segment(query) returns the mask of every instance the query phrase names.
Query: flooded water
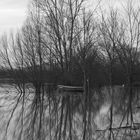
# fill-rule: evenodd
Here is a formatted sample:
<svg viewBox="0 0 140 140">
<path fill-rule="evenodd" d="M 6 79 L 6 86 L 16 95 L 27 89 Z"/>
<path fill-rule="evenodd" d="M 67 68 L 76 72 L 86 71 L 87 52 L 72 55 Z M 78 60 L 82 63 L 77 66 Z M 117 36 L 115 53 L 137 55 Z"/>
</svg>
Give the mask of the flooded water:
<svg viewBox="0 0 140 140">
<path fill-rule="evenodd" d="M 0 140 L 18 140 L 17 134 L 17 130 L 21 130 L 20 125 L 18 125 L 18 122 L 23 123 L 22 120 L 18 119 L 21 114 L 22 114 L 25 118 L 29 111 L 30 111 L 34 92 L 34 89 L 30 87 L 26 87 L 26 91 L 25 100 L 24 102 L 25 106 L 23 114 L 22 113 L 23 109 L 22 102 L 23 104 L 22 98 L 19 97 L 24 95 L 20 94 L 21 92 L 22 94 L 22 89 L 21 89 L 15 85 L 1 84 L 0 87 L 0 134 Z M 111 102 L 108 95 L 106 87 L 105 89 L 104 87 L 103 91 L 106 96 L 104 97 L 104 101 L 103 101 L 95 115 L 95 113 L 91 113 L 91 117 L 93 117 L 92 122 L 93 133 L 92 138 L 100 140 L 105 140 L 105 138 L 108 139 L 108 133 L 109 133 L 108 129 L 110 122 L 110 114 Z M 112 126 L 113 128 L 119 128 L 120 126 L 126 126 L 126 118 L 123 119 L 123 115 L 115 111 L 117 110 L 114 106 L 113 111 L 114 115 L 113 116 L 113 121 Z M 76 134 L 78 139 L 75 140 L 81 140 L 81 138 L 77 136 L 83 135 L 82 134 L 82 130 L 81 132 L 83 126 L 82 119 L 82 115 L 78 112 L 74 115 L 73 119 L 75 128 L 76 126 L 77 128 L 77 132 L 75 131 Z M 50 114 L 49 110 L 54 107 L 49 108 L 48 105 L 48 100 L 46 100 L 45 107 L 46 119 L 44 123 L 42 123 L 46 125 L 50 122 L 47 121 L 56 121 L 55 119 L 53 120 L 53 116 L 50 120 L 49 112 Z M 133 112 L 134 123 L 138 125 L 140 122 L 140 115 L 139 111 L 138 111 Z M 130 136 L 122 136 L 122 132 L 124 133 L 125 129 L 123 129 L 118 133 L 116 130 L 118 129 L 116 129 L 113 135 L 119 134 L 117 135 L 122 137 L 116 139 L 117 140 L 125 140 L 125 138 L 130 139 Z M 137 131 L 137 129 L 130 134 L 135 137 L 139 135 L 139 128 Z M 117 95 L 117 92 L 121 92 L 120 87 L 116 87 L 114 91 Z M 50 126 L 46 126 L 45 130 L 48 131 L 49 127 Z M 52 128 L 52 133 L 57 128 Z M 23 139 L 24 140 L 24 136 L 25 135 L 21 136 L 21 140 Z M 126 130 L 129 132 L 125 132 L 127 134 L 129 134 L 130 130 Z M 58 112 L 57 116 L 60 116 L 60 113 Z M 45 140 L 51 136 L 45 137 L 47 138 L 43 140 Z M 28 127 L 28 124 L 24 125 Z M 117 101 L 114 101 L 114 105 L 115 103 Z M 122 123 L 121 123 L 122 119 L 123 121 Z M 48 133 L 50 136 L 49 131 Z M 31 119 L 30 116 L 29 119 Z M 103 136 L 100 135 L 102 134 Z"/>
</svg>

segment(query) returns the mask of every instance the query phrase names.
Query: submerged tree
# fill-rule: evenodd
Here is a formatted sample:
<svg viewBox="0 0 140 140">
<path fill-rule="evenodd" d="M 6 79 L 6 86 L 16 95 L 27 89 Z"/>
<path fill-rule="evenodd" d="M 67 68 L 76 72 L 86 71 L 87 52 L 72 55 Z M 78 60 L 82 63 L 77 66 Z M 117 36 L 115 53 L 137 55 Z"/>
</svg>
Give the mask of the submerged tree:
<svg viewBox="0 0 140 140">
<path fill-rule="evenodd" d="M 133 103 L 135 102 L 136 96 L 135 87 L 135 83 L 137 83 L 136 78 L 135 78 L 137 74 L 136 71 L 137 68 L 136 68 L 139 64 L 139 49 L 140 31 L 140 19 L 139 7 L 138 9 L 134 9 L 132 6 L 132 0 L 129 4 L 128 2 L 128 6 L 126 10 L 127 17 L 125 22 L 124 20 L 122 24 L 123 26 L 119 39 L 120 38 L 122 38 L 117 40 L 118 44 L 118 46 L 116 49 L 117 52 L 120 59 L 120 61 L 126 73 L 126 95 L 125 97 L 127 101 L 126 115 L 123 115 L 127 117 L 127 125 L 133 126 L 134 125 L 133 112 Z"/>
<path fill-rule="evenodd" d="M 100 36 L 101 40 L 99 42 L 100 48 L 104 56 L 104 59 L 106 59 L 108 66 L 108 70 L 107 70 L 109 82 L 108 81 L 109 87 L 109 91 L 108 89 L 110 96 L 111 103 L 110 112 L 110 124 L 109 128 L 110 132 L 109 137 L 110 140 L 114 137 L 114 134 L 112 130 L 113 124 L 113 117 L 114 99 L 114 92 L 113 81 L 113 77 L 114 71 L 113 73 L 114 67 L 115 65 L 117 60 L 117 56 L 115 50 L 115 49 L 117 45 L 116 39 L 117 31 L 119 27 L 118 28 L 117 12 L 116 12 L 112 10 L 111 9 L 110 16 L 109 18 L 108 16 L 106 20 L 103 14 L 102 16 L 102 20 L 101 24 L 99 28 L 100 28 Z"/>
</svg>

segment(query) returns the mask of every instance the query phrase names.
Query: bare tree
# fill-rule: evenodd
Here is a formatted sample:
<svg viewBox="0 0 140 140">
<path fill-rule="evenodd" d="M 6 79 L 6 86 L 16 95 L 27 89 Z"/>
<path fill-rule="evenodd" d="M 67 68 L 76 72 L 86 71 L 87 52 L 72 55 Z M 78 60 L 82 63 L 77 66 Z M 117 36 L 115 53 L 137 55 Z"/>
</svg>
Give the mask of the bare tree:
<svg viewBox="0 0 140 140">
<path fill-rule="evenodd" d="M 81 8 L 83 7 L 84 0 L 75 0 L 77 1 L 69 0 L 58 1 L 54 0 L 50 0 L 48 1 L 42 1 L 40 2 L 40 6 L 42 10 L 44 21 L 43 25 L 47 40 L 44 44 L 45 45 L 47 49 L 49 49 L 52 54 L 52 55 L 57 62 L 60 66 L 62 72 L 62 76 L 65 76 L 63 83 L 72 85 L 72 80 L 66 77 L 71 74 L 72 70 L 72 58 L 74 55 L 74 50 L 76 49 L 74 45 L 74 40 L 77 36 L 78 34 L 76 30 L 76 24 L 77 20 L 80 16 L 81 12 Z M 73 97 L 64 97 L 62 98 L 61 107 L 61 113 L 59 117 L 60 122 L 59 123 L 58 131 L 56 135 L 58 134 L 58 139 L 65 139 L 68 137 L 72 140 L 73 138 L 73 130 L 74 132 L 73 124 L 73 108 L 70 106 L 74 106 L 72 104 Z"/>
<path fill-rule="evenodd" d="M 113 114 L 114 98 L 113 81 L 113 68 L 116 62 L 117 56 L 115 50 L 115 49 L 117 45 L 116 38 L 118 26 L 117 11 L 111 10 L 110 12 L 110 16 L 106 18 L 105 17 L 102 13 L 102 21 L 100 27 L 99 26 L 100 33 L 99 35 L 101 39 L 99 42 L 99 44 L 101 48 L 101 50 L 104 56 L 104 60 L 105 58 L 107 62 L 109 66 L 108 65 L 108 69 L 107 73 L 109 73 L 109 92 L 111 101 L 110 114 L 110 122 L 109 131 L 110 129 L 109 139 L 112 139 L 114 136 L 112 129 L 113 125 Z"/>
<path fill-rule="evenodd" d="M 124 27 L 120 30 L 123 30 L 120 32 L 120 36 L 118 39 L 118 47 L 116 50 L 120 59 L 120 61 L 124 68 L 126 73 L 127 81 L 126 87 L 127 91 L 127 96 L 126 94 L 125 98 L 128 99 L 127 108 L 126 110 L 127 124 L 125 125 L 130 126 L 128 125 L 132 126 L 134 125 L 133 112 L 133 103 L 135 99 L 135 83 L 136 82 L 135 79 L 136 76 L 135 75 L 136 65 L 138 65 L 139 54 L 139 50 L 140 30 L 140 12 L 139 8 L 133 8 L 132 3 L 132 1 L 131 1 L 127 4 L 127 8 L 125 10 L 126 15 L 126 19 L 124 20 L 122 26 Z"/>
<path fill-rule="evenodd" d="M 117 17 L 117 15 L 114 11 L 112 12 L 109 20 L 104 18 L 104 15 L 103 18 L 103 22 L 101 27 L 100 28 L 101 31 L 104 44 L 101 44 L 105 50 L 103 50 L 104 55 L 105 53 L 105 58 L 109 58 L 109 65 L 110 71 L 109 70 L 110 76 L 109 77 L 110 84 L 108 85 L 113 85 L 113 79 L 112 74 L 113 66 L 117 59 L 117 64 L 118 62 L 118 58 L 126 73 L 126 79 L 127 77 L 126 84 L 126 92 L 125 97 L 123 101 L 128 102 L 123 106 L 127 107 L 123 115 L 122 120 L 119 127 L 121 128 L 122 124 L 123 124 L 124 120 L 127 120 L 126 126 L 132 126 L 134 125 L 133 114 L 133 102 L 135 98 L 134 87 L 133 85 L 134 81 L 134 74 L 135 68 L 138 63 L 139 42 L 139 9 L 135 10 L 132 7 L 132 3 L 128 3 L 128 7 L 126 11 L 127 15 L 124 16 L 126 16 L 126 20 L 122 19 L 120 21 Z M 113 132 L 112 128 L 113 120 L 113 105 L 114 101 L 113 100 L 113 90 L 111 90 L 111 100 L 113 101 L 111 104 L 110 115 L 111 118 L 110 123 L 110 137 L 109 137 L 111 140 L 111 132 L 113 137 Z"/>
<path fill-rule="evenodd" d="M 92 114 L 91 110 L 92 106 L 92 96 L 89 89 L 90 79 L 88 72 L 88 65 L 92 65 L 94 62 L 97 55 L 98 50 L 97 43 L 97 30 L 96 24 L 93 20 L 93 14 L 90 12 L 86 12 L 84 8 L 82 12 L 82 16 L 77 21 L 77 35 L 74 40 L 76 49 L 75 50 L 76 55 L 77 59 L 76 62 L 80 67 L 81 70 L 83 74 L 83 81 L 84 93 L 83 100 L 84 98 L 83 111 L 83 140 L 86 139 L 91 139 L 92 137 L 91 128 L 92 130 L 91 123 L 91 118 Z M 91 56 L 92 60 L 92 63 L 89 64 L 88 61 Z"/>
</svg>

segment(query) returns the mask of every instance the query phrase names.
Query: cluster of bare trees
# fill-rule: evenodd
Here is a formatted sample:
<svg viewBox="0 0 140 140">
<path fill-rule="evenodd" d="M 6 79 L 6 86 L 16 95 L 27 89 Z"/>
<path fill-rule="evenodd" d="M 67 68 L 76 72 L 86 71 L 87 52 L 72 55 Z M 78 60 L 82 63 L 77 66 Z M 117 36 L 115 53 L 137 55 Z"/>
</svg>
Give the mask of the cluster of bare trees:
<svg viewBox="0 0 140 140">
<path fill-rule="evenodd" d="M 139 101 L 139 96 L 135 89 L 136 84 L 139 84 L 140 56 L 140 11 L 139 7 L 134 8 L 131 2 L 128 3 L 123 15 L 116 10 L 112 9 L 106 14 L 102 12 L 100 17 L 94 17 L 94 13 L 86 8 L 86 1 L 82 0 L 33 0 L 29 10 L 29 15 L 23 27 L 18 33 L 9 35 L 10 36 L 3 35 L 1 39 L 1 50 L 0 54 L 2 63 L 0 67 L 9 71 L 9 77 L 13 79 L 19 93 L 13 105 L 6 128 L 5 139 L 8 133 L 8 129 L 11 121 L 17 109 L 19 110 L 16 118 L 14 134 L 18 140 L 20 139 L 43 140 L 48 139 L 53 140 L 90 140 L 96 137 L 95 129 L 98 129 L 94 122 L 94 118 L 102 103 L 103 98 L 101 92 L 102 87 L 107 86 L 110 100 L 109 123 L 108 127 L 103 132 L 108 131 L 107 139 L 116 139 L 120 130 L 125 133 L 134 133 L 133 129 L 135 125 L 134 113 L 135 111 L 134 107 Z M 61 84 L 74 86 L 76 85 L 83 86 L 84 90 L 84 94 L 80 96 L 57 96 L 54 94 L 55 84 Z M 114 126 L 115 112 L 117 109 L 122 110 L 120 114 L 122 117 L 118 126 Z M 114 95 L 115 85 L 117 84 L 124 84 L 124 92 L 120 94 Z M 27 83 L 31 84 L 34 91 L 32 92 L 27 88 Z M 116 96 L 121 96 L 119 106 L 117 103 Z M 121 130 L 125 128 L 125 132 Z"/>
</svg>

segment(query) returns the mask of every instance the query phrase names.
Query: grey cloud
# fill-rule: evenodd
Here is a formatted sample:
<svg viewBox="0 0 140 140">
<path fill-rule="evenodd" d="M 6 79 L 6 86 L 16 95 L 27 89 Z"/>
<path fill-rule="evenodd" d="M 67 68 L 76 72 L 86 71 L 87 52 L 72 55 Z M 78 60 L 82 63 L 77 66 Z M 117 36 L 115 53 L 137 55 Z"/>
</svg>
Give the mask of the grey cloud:
<svg viewBox="0 0 140 140">
<path fill-rule="evenodd" d="M 11 8 L 15 9 L 18 8 L 22 8 L 27 7 L 27 5 L 30 0 L 0 0 L 0 9 L 6 9 Z"/>
<path fill-rule="evenodd" d="M 9 30 L 12 29 L 16 30 L 16 28 L 21 27 L 26 17 L 26 11 L 28 3 L 31 0 L 0 0 L 0 36 L 3 32 L 7 31 L 11 31 Z"/>
</svg>

